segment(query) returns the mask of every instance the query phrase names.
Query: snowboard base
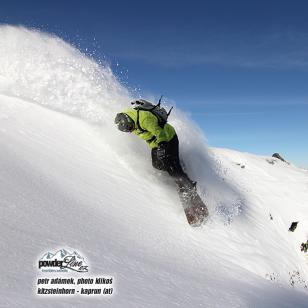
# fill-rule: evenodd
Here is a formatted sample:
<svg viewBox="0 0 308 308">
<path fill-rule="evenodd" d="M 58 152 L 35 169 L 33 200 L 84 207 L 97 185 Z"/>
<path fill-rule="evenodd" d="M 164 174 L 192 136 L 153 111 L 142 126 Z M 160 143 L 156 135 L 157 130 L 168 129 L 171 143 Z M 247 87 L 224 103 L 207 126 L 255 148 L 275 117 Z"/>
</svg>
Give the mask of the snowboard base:
<svg viewBox="0 0 308 308">
<path fill-rule="evenodd" d="M 208 215 L 208 210 L 206 206 L 198 194 L 196 190 L 196 189 L 191 190 L 187 190 L 179 189 L 179 194 L 182 205 L 183 205 L 185 214 L 188 222 L 191 226 L 196 227 L 200 226 Z"/>
</svg>

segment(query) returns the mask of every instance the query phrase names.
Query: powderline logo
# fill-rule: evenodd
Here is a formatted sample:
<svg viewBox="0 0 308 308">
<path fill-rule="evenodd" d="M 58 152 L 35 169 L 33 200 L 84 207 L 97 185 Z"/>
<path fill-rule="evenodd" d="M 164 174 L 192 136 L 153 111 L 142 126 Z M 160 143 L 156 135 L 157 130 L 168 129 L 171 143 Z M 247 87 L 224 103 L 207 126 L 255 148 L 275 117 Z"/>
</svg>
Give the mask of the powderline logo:
<svg viewBox="0 0 308 308">
<path fill-rule="evenodd" d="M 38 268 L 43 272 L 66 272 L 69 270 L 77 272 L 88 272 L 88 266 L 85 261 L 83 257 L 75 251 L 71 253 L 64 249 L 60 249 L 54 253 L 50 252 L 45 253 L 38 262 Z"/>
</svg>

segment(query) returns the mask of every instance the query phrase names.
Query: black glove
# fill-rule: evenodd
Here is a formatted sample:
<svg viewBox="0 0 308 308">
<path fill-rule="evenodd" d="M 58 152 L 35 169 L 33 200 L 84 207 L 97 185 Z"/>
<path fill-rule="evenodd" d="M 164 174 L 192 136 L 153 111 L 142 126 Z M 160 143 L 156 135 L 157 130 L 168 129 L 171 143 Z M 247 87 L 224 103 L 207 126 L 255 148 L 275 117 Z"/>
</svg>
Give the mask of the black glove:
<svg viewBox="0 0 308 308">
<path fill-rule="evenodd" d="M 161 142 L 158 147 L 157 150 L 157 158 L 162 161 L 164 161 L 167 157 L 167 147 L 168 143 L 166 142 Z"/>
</svg>

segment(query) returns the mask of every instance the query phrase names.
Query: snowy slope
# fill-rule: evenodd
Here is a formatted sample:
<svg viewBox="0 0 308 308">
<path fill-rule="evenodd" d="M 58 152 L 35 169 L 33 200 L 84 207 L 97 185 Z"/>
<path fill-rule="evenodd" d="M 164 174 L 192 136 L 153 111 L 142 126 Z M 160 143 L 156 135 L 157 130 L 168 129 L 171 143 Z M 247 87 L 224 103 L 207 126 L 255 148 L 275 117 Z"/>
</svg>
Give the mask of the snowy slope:
<svg viewBox="0 0 308 308">
<path fill-rule="evenodd" d="M 303 307 L 307 306 L 308 296 L 303 282 L 295 282 L 294 288 L 290 284 L 290 274 L 297 270 L 302 280 L 308 280 L 308 273 L 305 257 L 299 250 L 299 244 L 308 237 L 308 212 L 306 204 L 308 197 L 308 172 L 277 160 L 224 149 L 208 149 L 200 131 L 178 110 L 172 114 L 171 122 L 177 129 L 181 142 L 181 155 L 190 176 L 197 180 L 200 193 L 209 206 L 210 218 L 202 228 L 194 229 L 188 226 L 172 182 L 167 176 L 152 169 L 148 149 L 142 142 L 133 136 L 122 134 L 115 129 L 113 123 L 114 114 L 126 105 L 132 95 L 116 79 L 108 67 L 99 65 L 59 39 L 48 35 L 22 28 L 1 26 L 0 65 L 0 217 L 2 282 L 0 288 L 0 307 L 82 307 L 86 306 L 139 307 Z M 114 275 L 116 282 L 116 294 L 110 298 L 91 299 L 79 297 L 67 298 L 40 298 L 34 295 L 34 287 L 37 276 L 36 260 L 44 253 L 55 248 L 71 248 L 82 252 L 90 262 L 91 272 Z M 297 229 L 291 234 L 288 229 L 292 221 L 299 221 Z"/>
</svg>

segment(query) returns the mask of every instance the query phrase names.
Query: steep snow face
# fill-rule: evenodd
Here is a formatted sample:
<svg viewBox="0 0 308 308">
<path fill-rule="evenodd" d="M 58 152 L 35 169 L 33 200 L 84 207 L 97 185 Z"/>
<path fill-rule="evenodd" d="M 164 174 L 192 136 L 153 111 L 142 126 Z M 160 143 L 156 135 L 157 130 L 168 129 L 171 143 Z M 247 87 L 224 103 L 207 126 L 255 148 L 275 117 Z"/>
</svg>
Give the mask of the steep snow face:
<svg viewBox="0 0 308 308">
<path fill-rule="evenodd" d="M 212 149 L 217 160 L 221 161 L 224 166 L 223 176 L 226 182 L 236 187 L 245 200 L 242 209 L 240 220 L 246 224 L 240 240 L 245 244 L 242 251 L 246 251 L 249 260 L 244 267 L 262 276 L 266 267 L 268 272 L 274 272 L 275 279 L 287 282 L 293 272 L 292 268 L 299 270 L 303 279 L 307 281 L 308 275 L 306 257 L 299 249 L 300 245 L 308 239 L 308 213 L 306 200 L 308 200 L 308 171 L 272 157 L 265 157 L 223 149 Z M 292 222 L 299 222 L 295 232 L 288 231 Z M 306 283 L 302 283 L 302 287 L 306 287 Z"/>
<path fill-rule="evenodd" d="M 307 239 L 307 226 L 308 212 L 306 208 L 308 176 L 306 171 L 275 159 L 221 149 L 207 149 L 202 133 L 179 111 L 175 111 L 170 120 L 177 130 L 181 143 L 181 155 L 190 176 L 198 182 L 198 191 L 209 206 L 210 218 L 202 228 L 194 229 L 188 226 L 173 183 L 167 176 L 152 169 L 148 147 L 134 136 L 122 134 L 113 127 L 114 113 L 123 108 L 132 96 L 116 79 L 108 67 L 101 66 L 58 38 L 38 32 L 21 28 L 1 26 L 0 62 L 0 212 L 0 242 L 3 279 L 0 289 L 1 304 L 8 307 L 53 306 L 76 307 L 109 305 L 113 307 L 194 307 L 198 306 L 267 307 L 305 307 L 308 298 L 304 282 L 308 277 L 304 255 L 299 250 L 299 244 Z M 61 299 L 55 298 L 42 299 L 35 296 L 33 288 L 37 275 L 36 261 L 49 251 L 56 252 L 63 248 L 72 251 L 76 250 L 87 259 L 92 274 L 112 274 L 116 281 L 116 294 L 110 299 L 90 299 L 78 297 Z M 292 221 L 300 221 L 293 234 L 288 229 Z M 293 289 L 290 285 L 290 279 L 295 280 Z"/>
</svg>

